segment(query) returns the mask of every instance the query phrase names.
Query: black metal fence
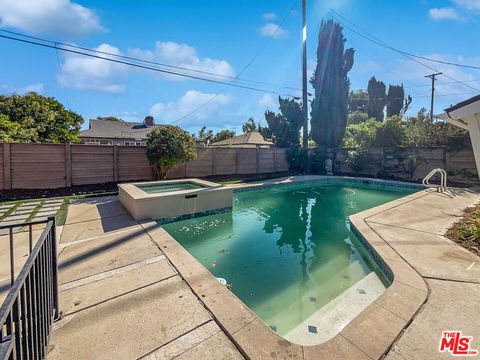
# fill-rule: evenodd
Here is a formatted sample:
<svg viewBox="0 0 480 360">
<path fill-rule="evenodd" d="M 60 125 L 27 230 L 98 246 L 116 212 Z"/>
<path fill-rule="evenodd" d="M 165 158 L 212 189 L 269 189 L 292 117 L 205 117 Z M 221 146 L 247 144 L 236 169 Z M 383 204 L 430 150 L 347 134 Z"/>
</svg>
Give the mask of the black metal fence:
<svg viewBox="0 0 480 360">
<path fill-rule="evenodd" d="M 0 359 L 33 359 L 38 360 L 46 358 L 48 341 L 52 326 L 53 320 L 59 317 L 56 235 L 55 230 L 55 218 L 51 218 L 47 220 L 18 225 L 8 225 L 0 226 L 0 230 L 8 230 L 11 279 L 11 287 L 0 310 Z M 18 237 L 14 230 L 20 227 L 28 227 L 29 255 L 19 274 L 15 278 L 15 241 Z M 45 224 L 45 228 L 37 241 L 33 244 L 33 234 L 32 227 L 37 224 Z"/>
</svg>

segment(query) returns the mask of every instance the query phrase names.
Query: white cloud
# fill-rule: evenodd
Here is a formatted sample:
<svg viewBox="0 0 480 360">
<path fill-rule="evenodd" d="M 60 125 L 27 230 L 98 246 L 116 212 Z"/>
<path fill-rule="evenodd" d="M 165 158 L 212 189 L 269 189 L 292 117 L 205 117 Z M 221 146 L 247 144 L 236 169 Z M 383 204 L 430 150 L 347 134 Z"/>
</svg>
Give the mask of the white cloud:
<svg viewBox="0 0 480 360">
<path fill-rule="evenodd" d="M 101 26 L 98 16 L 90 9 L 68 0 L 0 0 L 0 25 L 4 27 L 13 27 L 29 33 L 45 35 L 55 35 L 65 37 L 86 35 L 93 32 L 97 32 L 106 30 Z"/>
<path fill-rule="evenodd" d="M 281 27 L 277 24 L 273 23 L 266 23 L 261 29 L 260 27 L 260 32 L 263 36 L 270 37 L 277 39 L 285 38 L 287 35 L 287 31 Z"/>
<path fill-rule="evenodd" d="M 277 18 L 277 14 L 273 12 L 270 12 L 263 14 L 262 18 L 266 20 L 273 20 Z"/>
<path fill-rule="evenodd" d="M 266 93 L 259 99 L 258 103 L 262 108 L 270 110 L 274 110 L 278 108 L 278 103 L 276 99 L 272 94 Z"/>
<path fill-rule="evenodd" d="M 124 93 L 127 89 L 125 83 L 128 76 L 141 70 L 120 64 L 96 58 L 92 58 L 74 54 L 67 54 L 57 80 L 64 86 L 81 90 L 91 90 L 112 93 Z M 144 60 L 159 62 L 190 69 L 224 76 L 235 77 L 235 69 L 225 60 L 212 59 L 207 57 L 199 58 L 196 49 L 188 45 L 171 42 L 156 42 L 154 50 L 136 48 L 128 50 L 127 55 Z M 117 55 L 124 55 L 118 48 L 108 44 L 101 44 L 96 50 Z M 184 77 L 156 72 L 148 72 L 158 79 L 174 80 L 178 81 L 188 79 Z M 176 71 L 191 75 L 206 77 L 217 80 L 225 80 L 225 78 L 191 71 L 167 68 L 167 70 Z M 107 57 L 109 55 L 101 55 Z"/>
<path fill-rule="evenodd" d="M 189 114 L 193 111 L 196 113 L 178 125 L 185 126 L 191 126 L 196 120 L 205 120 L 218 115 L 218 111 L 223 107 L 227 106 L 233 102 L 233 97 L 226 94 L 221 94 L 217 96 L 213 93 L 205 93 L 194 90 L 189 90 L 178 100 L 174 102 L 158 102 L 151 107 L 150 112 L 157 120 L 160 123 L 169 123 Z"/>
<path fill-rule="evenodd" d="M 206 74 L 199 74 L 198 71 L 216 74 L 223 76 L 234 77 L 235 73 L 233 66 L 229 64 L 226 60 L 212 59 L 208 57 L 202 58 L 199 57 L 195 48 L 189 45 L 172 42 L 164 42 L 156 41 L 154 50 L 137 49 L 129 49 L 130 56 L 138 57 L 144 60 L 154 61 L 176 66 L 196 70 L 192 72 L 181 70 L 181 72 L 193 75 L 213 78 L 219 80 L 224 80 L 224 78 Z M 173 75 L 161 75 L 171 80 L 184 80 L 187 78 Z M 180 71 L 177 69 L 172 69 L 172 71 Z"/>
<path fill-rule="evenodd" d="M 458 21 L 464 21 L 464 19 L 458 12 L 458 11 L 451 7 L 447 7 L 443 8 L 433 8 L 429 10 L 429 14 L 428 14 L 431 19 L 435 21 L 451 20 Z"/>
<path fill-rule="evenodd" d="M 25 94 L 29 92 L 36 92 L 40 94 L 44 93 L 45 89 L 43 83 L 34 83 L 36 84 L 25 85 L 27 86 L 15 88 L 5 84 L 0 85 L 0 93 L 10 94 L 12 93 L 21 94 Z"/>
<path fill-rule="evenodd" d="M 454 3 L 461 8 L 468 11 L 480 12 L 480 0 L 453 0 Z"/>
<path fill-rule="evenodd" d="M 42 83 L 37 83 L 35 84 L 31 84 L 19 89 L 18 88 L 18 93 L 22 93 L 35 92 L 40 94 L 44 93 L 44 84 Z"/>
<path fill-rule="evenodd" d="M 80 90 L 91 90 L 112 93 L 122 93 L 126 91 L 126 87 L 124 84 L 125 77 L 129 70 L 125 65 L 119 64 L 96 58 L 92 58 L 79 55 L 70 54 L 66 56 L 64 63 L 61 66 L 61 71 L 58 77 L 60 84 L 64 86 Z M 120 55 L 122 54 L 118 48 L 108 44 L 102 44 L 95 49 L 97 50 L 110 53 Z"/>
</svg>

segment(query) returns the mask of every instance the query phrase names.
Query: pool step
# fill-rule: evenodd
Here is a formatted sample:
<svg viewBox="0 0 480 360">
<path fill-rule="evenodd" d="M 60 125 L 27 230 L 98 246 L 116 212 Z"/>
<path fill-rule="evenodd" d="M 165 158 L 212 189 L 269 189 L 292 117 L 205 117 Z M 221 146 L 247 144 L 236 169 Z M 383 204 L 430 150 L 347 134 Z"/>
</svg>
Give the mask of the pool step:
<svg viewBox="0 0 480 360">
<path fill-rule="evenodd" d="M 282 335 L 290 331 L 292 324 L 297 324 L 303 319 L 307 318 L 314 313 L 324 304 L 328 303 L 329 299 L 333 300 L 338 294 L 339 281 L 352 281 L 352 278 L 360 280 L 363 279 L 365 272 L 364 266 L 361 262 L 357 260 L 339 270 L 339 264 L 334 259 L 310 272 L 310 278 L 306 285 L 297 284 L 293 284 L 282 291 L 274 295 L 274 299 L 270 299 L 261 305 L 257 306 L 255 310 L 259 313 L 265 315 L 271 307 L 280 302 L 286 305 L 270 316 L 264 317 L 265 321 L 270 325 L 274 327 L 278 333 Z M 327 280 L 319 279 L 320 283 L 316 284 L 315 273 L 322 274 L 332 274 Z M 290 295 L 293 293 L 299 294 L 293 300 Z M 349 288 L 345 286 L 345 291 Z M 308 289 L 304 289 L 307 285 Z"/>
<path fill-rule="evenodd" d="M 371 273 L 321 308 L 284 336 L 288 340 L 295 343 L 306 346 L 319 344 L 328 340 L 334 336 L 354 318 L 385 291 L 385 287 L 375 273 Z"/>
</svg>

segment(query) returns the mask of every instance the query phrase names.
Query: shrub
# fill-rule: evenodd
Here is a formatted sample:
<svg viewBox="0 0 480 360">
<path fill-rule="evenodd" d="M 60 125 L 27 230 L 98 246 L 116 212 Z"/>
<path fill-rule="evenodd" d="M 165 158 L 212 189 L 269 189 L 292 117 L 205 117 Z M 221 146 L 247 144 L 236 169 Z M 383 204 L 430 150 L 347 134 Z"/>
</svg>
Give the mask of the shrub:
<svg viewBox="0 0 480 360">
<path fill-rule="evenodd" d="M 154 170 L 157 177 L 162 180 L 166 178 L 168 171 L 177 164 L 193 160 L 196 156 L 195 142 L 192 136 L 183 130 L 176 126 L 166 125 L 154 129 L 147 137 L 147 156 Z"/>
</svg>

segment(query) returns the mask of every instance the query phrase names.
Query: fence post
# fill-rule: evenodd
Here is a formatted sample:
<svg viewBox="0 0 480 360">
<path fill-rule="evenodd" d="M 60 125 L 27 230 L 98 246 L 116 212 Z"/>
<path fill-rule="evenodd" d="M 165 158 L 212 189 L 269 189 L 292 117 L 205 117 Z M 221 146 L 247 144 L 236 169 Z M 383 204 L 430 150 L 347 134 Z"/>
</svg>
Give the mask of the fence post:
<svg viewBox="0 0 480 360">
<path fill-rule="evenodd" d="M 114 182 L 118 182 L 119 177 L 119 173 L 118 154 L 118 145 L 113 145 L 113 172 Z"/>
<path fill-rule="evenodd" d="M 257 145 L 256 150 L 256 172 L 258 175 L 259 171 L 259 148 Z"/>
<path fill-rule="evenodd" d="M 274 168 L 274 172 L 277 172 L 277 158 L 276 147 L 273 147 L 273 156 Z"/>
<path fill-rule="evenodd" d="M 448 156 L 447 147 L 445 147 L 447 146 L 443 147 L 444 155 L 444 168 L 448 175 Z"/>
<path fill-rule="evenodd" d="M 3 145 L 4 147 L 3 152 L 4 160 L 3 158 L 4 166 L 4 189 L 11 189 L 12 187 L 11 174 L 11 144 L 9 143 L 4 143 Z"/>
<path fill-rule="evenodd" d="M 212 165 L 212 175 L 216 175 L 216 148 L 214 147 L 211 148 Z"/>
<path fill-rule="evenodd" d="M 239 148 L 236 147 L 235 150 L 235 174 L 238 175 L 239 171 Z"/>
<path fill-rule="evenodd" d="M 384 165 L 385 160 L 385 156 L 384 147 L 381 147 L 381 169 L 382 177 L 385 178 L 386 178 L 385 169 L 385 163 Z"/>
<path fill-rule="evenodd" d="M 65 177 L 66 181 L 65 186 L 67 187 L 71 187 L 72 185 L 72 173 L 71 154 L 71 145 L 69 144 L 65 144 Z"/>
</svg>

